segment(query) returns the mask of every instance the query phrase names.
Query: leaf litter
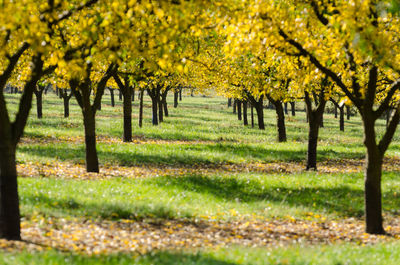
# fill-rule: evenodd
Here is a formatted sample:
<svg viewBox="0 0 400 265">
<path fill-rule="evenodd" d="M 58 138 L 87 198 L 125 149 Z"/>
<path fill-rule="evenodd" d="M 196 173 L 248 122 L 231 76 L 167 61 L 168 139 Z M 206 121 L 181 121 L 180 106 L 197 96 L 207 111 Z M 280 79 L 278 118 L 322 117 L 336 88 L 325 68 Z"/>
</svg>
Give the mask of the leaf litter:
<svg viewBox="0 0 400 265">
<path fill-rule="evenodd" d="M 0 240 L 0 248 L 10 251 L 17 251 L 21 250 L 38 251 L 46 249 L 53 249 L 90 255 L 97 254 L 126 253 L 137 252 L 142 254 L 156 250 L 181 249 L 192 249 L 208 247 L 222 247 L 232 245 L 241 245 L 251 247 L 274 246 L 282 246 L 299 243 L 308 244 L 329 244 L 341 242 L 351 242 L 363 245 L 389 241 L 400 238 L 400 220 L 392 219 L 386 222 L 389 235 L 371 235 L 364 233 L 364 228 L 362 220 L 350 218 L 339 221 L 317 221 L 297 220 L 293 218 L 256 220 L 247 219 L 232 221 L 218 221 L 199 218 L 192 220 L 149 220 L 145 221 L 121 220 L 116 221 L 106 220 L 95 220 L 76 218 L 35 217 L 31 220 L 25 220 L 22 224 L 22 235 L 23 241 L 12 241 Z"/>
</svg>

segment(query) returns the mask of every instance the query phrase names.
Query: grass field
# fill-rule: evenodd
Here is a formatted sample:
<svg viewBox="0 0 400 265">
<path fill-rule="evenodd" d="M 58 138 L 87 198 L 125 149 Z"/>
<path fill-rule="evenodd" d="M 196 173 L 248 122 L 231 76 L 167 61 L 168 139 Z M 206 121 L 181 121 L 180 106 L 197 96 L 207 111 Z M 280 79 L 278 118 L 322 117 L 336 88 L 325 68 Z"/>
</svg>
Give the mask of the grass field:
<svg viewBox="0 0 400 265">
<path fill-rule="evenodd" d="M 395 242 L 400 236 L 399 210 L 400 182 L 400 133 L 396 134 L 388 151 L 383 178 L 383 206 L 386 228 L 390 236 L 370 236 L 363 233 L 363 160 L 362 129 L 359 116 L 345 122 L 345 132 L 339 132 L 339 121 L 330 114 L 325 114 L 324 125 L 321 129 L 318 150 L 319 172 L 304 172 L 307 141 L 307 125 L 304 112 L 298 111 L 295 117 L 286 117 L 288 143 L 276 143 L 275 111 L 265 110 L 266 131 L 243 126 L 226 106 L 226 99 L 186 96 L 175 110 L 169 97 L 170 114 L 160 126 L 151 126 L 149 101 L 145 101 L 145 117 L 143 129 L 137 126 L 137 101 L 134 105 L 134 143 L 122 143 L 122 108 L 120 100 L 113 109 L 109 104 L 109 95 L 105 95 L 102 108 L 97 114 L 98 153 L 101 166 L 99 175 L 84 173 L 84 137 L 80 110 L 72 98 L 70 118 L 63 118 L 62 101 L 52 94 L 44 95 L 44 119 L 36 119 L 34 106 L 17 154 L 24 243 L 0 241 L 0 264 L 395 264 L 400 258 L 399 243 Z M 17 107 L 17 95 L 7 95 L 9 109 L 15 112 Z M 385 127 L 384 119 L 378 121 L 378 135 Z"/>
</svg>

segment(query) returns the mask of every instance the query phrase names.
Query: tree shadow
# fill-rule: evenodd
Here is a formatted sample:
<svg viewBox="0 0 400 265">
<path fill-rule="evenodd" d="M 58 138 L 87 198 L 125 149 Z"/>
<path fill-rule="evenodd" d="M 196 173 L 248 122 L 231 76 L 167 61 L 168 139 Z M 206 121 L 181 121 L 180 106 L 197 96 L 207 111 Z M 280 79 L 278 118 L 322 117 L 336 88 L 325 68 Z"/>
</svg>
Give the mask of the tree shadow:
<svg viewBox="0 0 400 265">
<path fill-rule="evenodd" d="M 64 216 L 66 215 L 79 217 L 84 216 L 94 218 L 100 218 L 110 220 L 127 219 L 139 221 L 148 218 L 155 219 L 170 220 L 178 218 L 175 210 L 160 204 L 156 205 L 152 204 L 140 203 L 121 204 L 117 202 L 78 202 L 74 197 L 64 198 L 56 198 L 41 194 L 37 195 L 24 195 L 20 196 L 21 204 L 25 206 L 39 207 L 43 213 L 55 216 Z M 190 218 L 193 217 L 190 213 L 180 211 L 180 217 Z M 29 213 L 24 214 L 29 216 Z"/>
<path fill-rule="evenodd" d="M 344 184 L 338 187 L 329 188 L 319 187 L 303 187 L 291 188 L 283 186 L 264 186 L 258 181 L 250 179 L 239 179 L 232 177 L 224 177 L 222 178 L 196 175 L 191 176 L 177 177 L 160 177 L 154 180 L 159 186 L 170 186 L 182 190 L 195 192 L 212 196 L 219 200 L 249 203 L 264 201 L 277 203 L 290 206 L 300 206 L 310 208 L 317 212 L 326 212 L 341 216 L 352 217 L 361 217 L 363 214 L 364 199 L 362 190 L 351 188 Z M 386 209 L 397 209 L 400 205 L 392 193 L 384 193 Z"/>
<path fill-rule="evenodd" d="M 162 153 L 156 148 L 149 149 L 147 145 L 136 145 L 132 144 L 132 148 L 119 147 L 118 144 L 108 144 L 103 146 L 99 143 L 98 154 L 101 163 L 109 162 L 124 166 L 149 165 L 171 165 L 192 166 L 193 164 L 202 165 L 215 165 L 217 166 L 221 163 L 235 163 L 235 161 L 268 163 L 281 161 L 288 162 L 298 162 L 305 161 L 306 151 L 301 149 L 295 150 L 281 150 L 277 151 L 273 146 L 267 146 L 224 143 L 173 145 L 164 145 L 165 151 Z M 54 145 L 23 145 L 18 148 L 18 152 L 50 159 L 57 157 L 58 160 L 63 161 L 77 162 L 85 159 L 85 150 L 83 145 L 76 145 L 72 146 L 66 143 Z M 337 152 L 332 149 L 324 149 L 318 151 L 318 160 L 323 161 L 331 159 L 359 159 L 364 157 L 364 154 L 357 151 Z"/>
</svg>

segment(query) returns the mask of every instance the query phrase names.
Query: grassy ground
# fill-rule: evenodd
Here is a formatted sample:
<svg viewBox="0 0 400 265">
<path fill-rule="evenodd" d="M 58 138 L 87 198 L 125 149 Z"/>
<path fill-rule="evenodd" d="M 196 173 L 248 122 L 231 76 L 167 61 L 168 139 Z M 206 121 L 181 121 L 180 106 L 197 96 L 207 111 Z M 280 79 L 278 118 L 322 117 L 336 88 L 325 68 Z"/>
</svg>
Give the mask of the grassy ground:
<svg viewBox="0 0 400 265">
<path fill-rule="evenodd" d="M 344 134 L 338 130 L 338 120 L 326 113 L 318 148 L 319 172 L 303 172 L 307 138 L 307 127 L 304 112 L 298 111 L 295 117 L 287 117 L 288 143 L 276 143 L 275 114 L 273 110 L 265 110 L 266 131 L 244 127 L 227 108 L 225 100 L 219 98 L 185 97 L 177 109 L 170 107 L 170 116 L 159 126 L 151 126 L 149 101 L 146 101 L 144 128 L 137 128 L 137 101 L 134 105 L 134 143 L 121 143 L 122 127 L 122 107 L 118 99 L 116 108 L 109 106 L 109 95 L 105 96 L 102 109 L 97 116 L 98 149 L 102 175 L 86 175 L 82 172 L 84 165 L 84 141 L 80 109 L 71 99 L 71 118 L 63 118 L 61 100 L 50 94 L 44 96 L 44 119 L 36 119 L 34 105 L 24 138 L 19 146 L 17 157 L 22 178 L 19 179 L 24 236 L 28 243 L 39 246 L 30 248 L 8 245 L 2 242 L 8 250 L 0 253 L 0 263 L 9 264 L 263 264 L 389 264 L 399 258 L 398 243 L 385 243 L 394 240 L 400 232 L 398 220 L 400 182 L 398 178 L 400 150 L 400 134 L 396 135 L 390 148 L 383 178 L 384 213 L 390 227 L 386 229 L 395 236 L 385 238 L 378 245 L 358 246 L 376 242 L 375 238 L 371 241 L 362 234 L 363 198 L 362 162 L 365 152 L 362 142 L 362 129 L 358 116 L 346 121 Z M 152 246 L 157 237 L 149 237 L 150 242 L 141 242 L 139 234 L 134 247 L 118 248 L 114 251 L 84 251 L 94 245 L 83 237 L 71 239 L 76 230 L 67 230 L 76 223 L 82 230 L 99 234 L 93 227 L 109 230 L 123 223 L 131 224 L 114 235 L 106 235 L 110 244 L 119 238 L 130 241 L 134 240 L 121 234 L 125 230 L 138 234 L 140 229 L 158 234 L 164 228 L 173 228 L 185 238 L 181 243 Z M 203 239 L 200 234 L 195 244 L 189 243 L 197 235 L 186 232 L 219 236 L 207 226 L 232 231 L 232 240 Z M 267 225 L 260 230 L 280 235 L 265 242 L 259 242 L 252 237 L 260 237 L 257 226 Z M 316 231 L 324 227 L 341 240 L 325 240 L 325 232 L 318 236 Z M 7 95 L 9 107 L 15 113 L 17 106 L 17 95 Z M 384 128 L 384 119 L 378 122 L 378 135 Z M 168 232 L 159 234 L 161 238 L 167 237 Z M 293 225 L 288 231 L 280 228 Z M 279 237 L 291 234 L 288 240 Z M 52 231 L 65 233 L 57 236 Z"/>
</svg>

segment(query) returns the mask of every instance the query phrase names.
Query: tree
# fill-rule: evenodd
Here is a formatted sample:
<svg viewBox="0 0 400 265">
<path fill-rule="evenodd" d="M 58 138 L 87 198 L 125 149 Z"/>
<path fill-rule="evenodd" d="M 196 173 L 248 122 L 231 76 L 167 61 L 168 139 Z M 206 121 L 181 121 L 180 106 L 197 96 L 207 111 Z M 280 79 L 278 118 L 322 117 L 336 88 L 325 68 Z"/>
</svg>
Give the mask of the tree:
<svg viewBox="0 0 400 265">
<path fill-rule="evenodd" d="M 357 109 L 362 118 L 364 130 L 364 144 L 366 148 L 365 193 L 366 233 L 384 234 L 382 212 L 381 189 L 382 164 L 384 155 L 393 137 L 400 119 L 400 107 L 398 97 L 400 88 L 399 73 L 400 66 L 398 58 L 400 47 L 397 37 L 400 20 L 397 11 L 393 11 L 390 1 L 323 1 L 312 0 L 308 1 L 264 1 L 261 5 L 249 7 L 260 11 L 250 20 L 260 28 L 266 29 L 265 34 L 260 31 L 260 35 L 266 36 L 268 45 L 302 57 L 307 65 L 311 65 L 328 77 L 335 85 L 339 87 Z M 387 128 L 381 137 L 377 139 L 375 124 L 376 120 L 391 106 L 396 106 Z"/>
<path fill-rule="evenodd" d="M 0 237 L 8 239 L 20 239 L 20 220 L 16 165 L 15 156 L 17 145 L 23 133 L 32 104 L 32 98 L 37 84 L 40 79 L 54 71 L 55 67 L 54 60 L 44 61 L 54 55 L 55 48 L 53 40 L 57 39 L 55 31 L 55 27 L 75 14 L 93 4 L 97 1 L 89 1 L 82 4 L 74 2 L 55 5 L 54 1 L 40 3 L 36 1 L 25 1 L 23 5 L 14 1 L 5 1 L 0 6 L 0 36 L 1 40 L 0 59 L 1 64 L 0 85 Z M 15 70 L 21 62 L 28 62 L 29 67 L 23 67 L 20 80 L 23 84 L 23 89 L 19 103 L 18 112 L 15 119 L 11 121 L 3 92 L 7 82 L 16 75 Z"/>
<path fill-rule="evenodd" d="M 69 81 L 72 92 L 78 103 L 82 111 L 84 127 L 85 129 L 86 163 L 86 168 L 87 172 L 99 172 L 99 165 L 96 147 L 96 140 L 95 117 L 96 113 L 99 108 L 104 91 L 108 81 L 112 76 L 115 70 L 115 64 L 111 62 L 97 83 L 91 78 L 93 66 L 88 63 L 85 74 L 82 79 L 73 78 Z M 92 104 L 90 97 L 92 91 L 95 91 L 95 96 Z M 96 88 L 93 87 L 95 84 Z"/>
</svg>

